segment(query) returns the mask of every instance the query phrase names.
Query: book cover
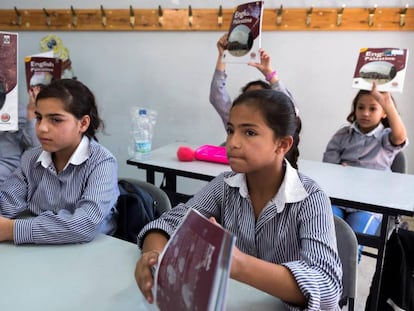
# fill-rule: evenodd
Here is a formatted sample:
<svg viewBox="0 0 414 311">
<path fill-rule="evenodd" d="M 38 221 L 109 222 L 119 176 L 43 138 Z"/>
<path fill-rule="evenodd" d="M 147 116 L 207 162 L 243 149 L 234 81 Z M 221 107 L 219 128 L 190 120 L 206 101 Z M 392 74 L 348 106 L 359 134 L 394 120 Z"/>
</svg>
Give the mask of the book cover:
<svg viewBox="0 0 414 311">
<path fill-rule="evenodd" d="M 18 60 L 17 62 L 18 54 L 18 34 L 16 33 L 0 32 L 0 131 L 18 131 Z"/>
<path fill-rule="evenodd" d="M 160 311 L 171 310 L 196 310 L 200 311 L 223 310 L 225 306 L 227 286 L 229 277 L 232 251 L 235 241 L 235 236 L 219 226 L 212 223 L 197 211 L 190 209 L 180 225 L 170 239 L 161 255 L 155 275 L 154 293 L 156 304 Z"/>
<path fill-rule="evenodd" d="M 400 48 L 361 48 L 359 54 L 353 78 L 352 87 L 367 90 L 371 90 L 373 81 L 376 81 L 378 90 L 382 92 L 398 92 L 402 93 L 407 65 L 408 57 L 408 50 Z"/>
<path fill-rule="evenodd" d="M 27 90 L 34 86 L 45 86 L 49 84 L 53 81 L 61 78 L 63 70 L 63 64 L 62 60 L 58 58 L 53 56 L 53 51 L 42 53 L 25 57 L 25 67 Z"/>
<path fill-rule="evenodd" d="M 263 1 L 254 1 L 238 5 L 234 11 L 228 34 L 228 45 L 223 55 L 223 62 L 230 63 L 237 63 L 260 62 L 260 55 L 259 50 L 261 46 L 261 37 L 263 13 Z"/>
</svg>

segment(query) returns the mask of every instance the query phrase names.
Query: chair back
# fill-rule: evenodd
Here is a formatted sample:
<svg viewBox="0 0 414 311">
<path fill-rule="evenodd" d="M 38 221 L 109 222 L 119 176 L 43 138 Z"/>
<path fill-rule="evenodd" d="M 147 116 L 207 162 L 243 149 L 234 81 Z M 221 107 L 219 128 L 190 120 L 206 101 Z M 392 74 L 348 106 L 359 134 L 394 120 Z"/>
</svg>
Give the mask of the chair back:
<svg viewBox="0 0 414 311">
<path fill-rule="evenodd" d="M 401 173 L 406 173 L 407 171 L 406 157 L 403 151 L 399 151 L 401 152 L 398 152 L 393 161 L 391 166 L 391 170 L 392 172 Z"/>
<path fill-rule="evenodd" d="M 148 223 L 162 215 L 165 212 L 171 209 L 171 203 L 166 193 L 162 190 L 154 185 L 147 182 L 131 178 L 119 178 L 118 183 L 120 191 L 120 195 L 118 199 L 116 207 L 118 211 L 117 222 L 117 228 L 113 236 L 132 243 L 137 243 L 137 237 L 142 228 Z"/>
<path fill-rule="evenodd" d="M 171 209 L 172 207 L 170 200 L 168 196 L 163 190 L 156 186 L 148 182 L 141 180 L 130 178 L 121 178 L 119 179 L 125 180 L 138 187 L 140 187 L 150 193 L 156 202 L 156 211 L 157 209 L 159 215 Z"/>
<path fill-rule="evenodd" d="M 358 242 L 355 234 L 351 227 L 342 219 L 334 215 L 335 230 L 336 234 L 338 251 L 341 261 L 343 269 L 343 276 L 342 280 L 343 284 L 343 291 L 340 303 L 341 308 L 346 305 L 348 305 L 348 310 L 352 311 L 354 308 L 357 286 L 357 276 L 358 272 L 357 268 L 358 264 Z"/>
</svg>

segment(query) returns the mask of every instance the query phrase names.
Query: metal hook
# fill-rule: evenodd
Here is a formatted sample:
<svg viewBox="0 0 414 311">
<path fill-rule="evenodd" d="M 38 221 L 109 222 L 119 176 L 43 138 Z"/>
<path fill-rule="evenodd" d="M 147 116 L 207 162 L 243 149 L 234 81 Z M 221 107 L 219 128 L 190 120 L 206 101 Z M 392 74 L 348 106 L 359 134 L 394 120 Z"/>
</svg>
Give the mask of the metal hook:
<svg viewBox="0 0 414 311">
<path fill-rule="evenodd" d="M 130 18 L 129 19 L 129 23 L 132 28 L 134 28 L 135 24 L 135 15 L 134 11 L 132 7 L 132 5 L 130 5 L 129 11 L 130 15 L 129 13 Z"/>
<path fill-rule="evenodd" d="M 20 26 L 21 26 L 22 22 L 22 17 L 20 12 L 15 5 L 14 9 L 16 14 L 17 20 L 17 25 Z"/>
<path fill-rule="evenodd" d="M 219 6 L 218 15 L 218 21 L 217 19 L 218 26 L 220 26 L 221 27 L 223 23 L 223 18 L 222 5 Z"/>
<path fill-rule="evenodd" d="M 369 15 L 368 24 L 370 27 L 373 26 L 374 22 L 375 13 L 377 6 L 377 4 L 375 4 L 374 7 L 369 9 Z"/>
<path fill-rule="evenodd" d="M 278 9 L 277 10 L 276 25 L 279 26 L 281 25 L 282 21 L 283 9 L 283 5 L 280 5 L 280 8 Z"/>
<path fill-rule="evenodd" d="M 161 7 L 161 5 L 159 5 L 158 8 L 158 22 L 159 26 L 163 26 L 163 11 Z"/>
<path fill-rule="evenodd" d="M 193 25 L 193 17 L 192 8 L 190 4 L 188 7 L 188 23 L 190 27 Z"/>
<path fill-rule="evenodd" d="M 103 7 L 103 5 L 100 6 L 101 14 L 101 18 L 103 27 L 106 27 L 107 25 L 107 20 L 106 13 Z"/>
<path fill-rule="evenodd" d="M 342 22 L 342 18 L 344 10 L 346 5 L 344 4 L 343 3 L 342 7 L 337 10 L 337 19 L 336 26 L 341 26 Z"/>
<path fill-rule="evenodd" d="M 70 8 L 71 10 L 72 20 L 72 24 L 75 28 L 77 25 L 77 15 L 72 5 Z"/>
<path fill-rule="evenodd" d="M 306 21 L 306 25 L 309 26 L 310 26 L 312 17 L 312 14 L 314 6 L 313 5 L 307 10 Z"/>
<path fill-rule="evenodd" d="M 400 13 L 400 19 L 399 24 L 401 27 L 405 26 L 405 19 L 408 7 L 408 4 L 406 4 L 406 6 L 400 10 L 399 15 Z"/>
<path fill-rule="evenodd" d="M 43 11 L 45 15 L 46 19 L 46 25 L 49 27 L 51 24 L 51 20 L 50 15 L 44 7 L 43 10 Z"/>
</svg>

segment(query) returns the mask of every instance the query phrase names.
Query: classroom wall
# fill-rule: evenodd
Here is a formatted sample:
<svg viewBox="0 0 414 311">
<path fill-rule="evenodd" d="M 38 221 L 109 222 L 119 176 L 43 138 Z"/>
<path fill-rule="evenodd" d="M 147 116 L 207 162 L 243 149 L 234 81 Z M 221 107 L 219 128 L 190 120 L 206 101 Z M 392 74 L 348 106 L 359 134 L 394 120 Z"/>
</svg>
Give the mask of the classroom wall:
<svg viewBox="0 0 414 311">
<path fill-rule="evenodd" d="M 224 126 L 208 100 L 210 83 L 217 55 L 216 42 L 225 30 L 218 32 L 63 32 L 56 32 L 68 48 L 76 76 L 93 90 L 97 98 L 102 117 L 106 123 L 105 134 L 99 134 L 100 142 L 110 149 L 119 160 L 119 176 L 135 177 L 144 175 L 133 167 L 126 165 L 130 123 L 129 111 L 132 106 L 144 106 L 158 111 L 153 148 L 175 141 L 198 144 L 219 144 L 225 140 Z M 352 100 L 357 91 L 350 86 L 358 52 L 361 47 L 402 47 L 414 51 L 414 32 L 316 31 L 278 32 L 263 32 L 262 45 L 271 55 L 274 68 L 296 99 L 303 125 L 300 147 L 301 157 L 312 160 L 321 160 L 326 144 L 334 132 L 346 122 L 346 117 L 350 110 Z M 217 7 L 223 2 L 217 1 L 140 1 L 136 4 L 125 1 L 74 1 L 64 4 L 51 0 L 44 0 L 41 5 L 26 1 L 1 0 L 0 9 L 25 8 L 69 8 L 71 4 L 76 8 L 98 8 L 101 4 L 108 8 L 128 8 L 130 4 L 137 8 L 156 8 L 159 4 L 166 8 L 185 8 L 191 4 L 193 8 L 206 8 Z M 410 136 L 414 131 L 414 60 L 410 58 L 403 94 L 393 94 Z M 242 86 L 251 80 L 263 78 L 255 68 L 238 64 L 229 64 L 227 68 L 229 93 L 234 97 L 238 95 Z M 19 55 L 22 65 L 24 56 L 39 52 L 39 41 L 50 32 L 39 32 L 21 31 L 19 35 Z M 266 0 L 265 6 L 308 7 L 314 3 L 294 0 L 287 3 Z M 20 100 L 27 102 L 23 66 L 19 67 Z M 414 174 L 414 143 L 406 148 L 409 172 Z M 372 7 L 374 2 L 346 1 L 348 7 Z M 401 1 L 375 1 L 378 6 L 402 6 Z M 317 1 L 316 5 L 330 7 L 341 6 L 337 1 Z M 226 1 L 223 7 L 230 8 L 243 1 Z"/>
</svg>

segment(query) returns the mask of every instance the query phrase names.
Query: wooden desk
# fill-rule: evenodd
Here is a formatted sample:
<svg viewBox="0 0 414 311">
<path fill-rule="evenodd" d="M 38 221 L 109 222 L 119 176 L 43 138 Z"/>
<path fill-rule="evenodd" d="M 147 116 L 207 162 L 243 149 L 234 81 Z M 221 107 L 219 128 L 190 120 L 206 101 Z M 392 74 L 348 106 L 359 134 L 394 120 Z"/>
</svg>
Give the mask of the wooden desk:
<svg viewBox="0 0 414 311">
<path fill-rule="evenodd" d="M 23 245 L 17 246 L 10 243 L 0 243 L 0 310 L 37 311 L 102 311 L 149 310 L 148 305 L 137 287 L 134 276 L 135 265 L 140 254 L 137 245 L 104 235 L 100 235 L 90 243 L 67 245 Z M 279 300 L 242 283 L 230 280 L 229 284 L 226 310 L 286 310 L 284 304 Z"/>
<path fill-rule="evenodd" d="M 374 236 L 356 233 L 357 237 L 360 244 L 378 249 L 376 268 L 376 273 L 373 283 L 374 293 L 373 302 L 375 311 L 378 299 L 385 248 L 387 237 L 389 217 L 401 215 L 414 216 L 414 196 L 411 192 L 414 188 L 414 175 L 401 174 L 369 169 L 352 167 L 346 167 L 339 165 L 301 159 L 298 164 L 299 170 L 316 181 L 329 196 L 333 204 L 341 205 L 382 214 L 383 218 L 381 227 L 380 236 Z M 174 143 L 152 151 L 150 160 L 140 161 L 129 159 L 127 164 L 146 170 L 146 177 L 148 182 L 154 183 L 156 172 L 163 173 L 166 178 L 166 188 L 171 191 L 176 191 L 176 180 L 177 176 L 209 181 L 222 172 L 232 169 L 227 165 L 197 161 L 189 162 L 181 162 L 177 160 L 176 152 L 181 143 Z"/>
</svg>

